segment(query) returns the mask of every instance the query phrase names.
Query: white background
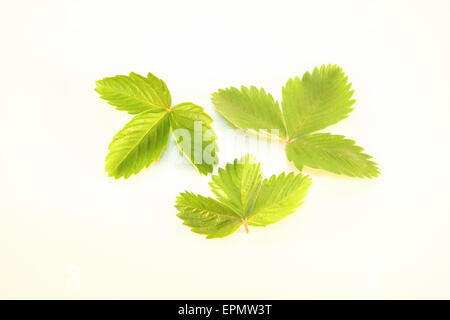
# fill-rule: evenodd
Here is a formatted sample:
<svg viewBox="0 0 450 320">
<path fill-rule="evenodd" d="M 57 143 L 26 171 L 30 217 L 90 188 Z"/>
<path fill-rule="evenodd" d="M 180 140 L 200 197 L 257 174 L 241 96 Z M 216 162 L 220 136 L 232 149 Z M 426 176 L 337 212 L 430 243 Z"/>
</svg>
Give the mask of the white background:
<svg viewBox="0 0 450 320">
<path fill-rule="evenodd" d="M 450 226 L 448 126 L 450 119 L 450 1 L 107 1 L 2 1 L 0 8 L 0 86 L 1 90 L 0 115 L 0 298 L 333 298 L 450 298 Z M 158 163 L 125 181 L 108 178 L 103 168 L 108 145 L 114 134 L 131 118 L 100 99 L 94 90 L 96 80 L 118 74 L 153 72 L 168 84 L 174 103 L 189 101 L 202 105 L 212 115 L 219 140 L 221 165 L 245 154 L 249 149 L 211 107 L 210 94 L 219 88 L 244 84 L 262 86 L 280 100 L 282 86 L 287 79 L 328 62 L 342 66 L 352 82 L 357 101 L 350 117 L 325 131 L 342 134 L 357 141 L 379 164 L 382 176 L 372 180 L 347 178 L 307 169 L 314 183 L 297 213 L 267 228 L 251 228 L 249 236 L 241 230 L 226 239 L 206 240 L 183 226 L 173 206 L 178 193 L 186 189 L 209 195 L 208 178 L 181 163 L 172 144 Z M 296 169 L 287 161 L 282 146 L 255 151 L 266 176 Z"/>
</svg>

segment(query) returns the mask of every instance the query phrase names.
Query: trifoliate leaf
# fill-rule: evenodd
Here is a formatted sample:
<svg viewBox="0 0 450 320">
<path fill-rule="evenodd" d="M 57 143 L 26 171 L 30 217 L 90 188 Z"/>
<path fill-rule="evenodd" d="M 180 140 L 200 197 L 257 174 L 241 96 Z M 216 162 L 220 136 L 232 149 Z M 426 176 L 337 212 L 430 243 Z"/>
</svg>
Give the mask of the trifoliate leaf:
<svg viewBox="0 0 450 320">
<path fill-rule="evenodd" d="M 213 172 L 213 167 L 217 162 L 217 151 L 216 136 L 211 126 L 212 120 L 210 116 L 205 113 L 203 108 L 189 102 L 176 105 L 172 108 L 171 117 L 170 116 L 172 130 L 177 144 L 180 150 L 198 170 L 202 174 L 207 174 Z"/>
<path fill-rule="evenodd" d="M 242 86 L 240 90 L 233 87 L 223 90 L 221 89 L 217 92 L 212 94 L 212 100 L 218 113 L 234 126 L 245 130 L 250 129 L 257 131 L 260 130 L 267 130 L 269 134 L 272 129 L 277 129 L 280 137 L 286 137 L 286 132 L 280 108 L 277 101 L 274 100 L 271 94 L 266 93 L 263 89 L 258 89 L 253 86 L 249 88 Z"/>
<path fill-rule="evenodd" d="M 287 145 L 286 150 L 288 159 L 294 162 L 297 168 L 301 169 L 305 165 L 309 167 L 326 170 L 338 174 L 344 174 L 349 176 L 362 177 L 375 177 L 380 175 L 375 163 L 369 160 L 372 156 L 362 153 L 363 148 L 356 146 L 354 140 L 345 139 L 345 137 L 340 135 L 334 135 L 326 133 L 319 133 L 308 135 L 294 140 Z"/>
<path fill-rule="evenodd" d="M 293 79 L 289 79 L 282 91 L 283 95 L 282 106 L 283 112 L 286 122 L 288 134 L 291 139 L 323 129 L 347 117 L 349 113 L 353 110 L 351 107 L 355 101 L 351 99 L 353 93 L 347 77 L 340 67 L 333 65 L 329 65 L 319 68 L 315 67 L 312 73 L 306 72 L 303 76 L 301 80 L 297 77 Z"/>
<path fill-rule="evenodd" d="M 129 76 L 117 75 L 119 76 L 105 78 L 96 82 L 97 86 L 95 90 L 99 93 L 101 98 L 107 100 L 109 104 L 113 105 L 119 110 L 124 110 L 133 115 L 142 112 L 150 110 L 159 109 L 167 110 L 171 104 L 171 97 L 168 89 L 165 83 L 160 79 L 149 73 L 147 78 L 131 72 Z"/>
<path fill-rule="evenodd" d="M 358 177 L 376 177 L 379 173 L 375 163 L 368 160 L 370 156 L 361 153 L 362 148 L 355 146 L 350 140 L 331 138 L 330 144 L 325 142 L 330 135 L 319 136 L 311 135 L 315 131 L 323 129 L 347 117 L 350 112 L 355 101 L 351 99 L 353 92 L 347 77 L 339 66 L 329 65 L 315 68 L 312 73 L 306 72 L 302 78 L 289 79 L 282 91 L 283 98 L 281 112 L 279 107 L 270 94 L 261 89 L 243 87 L 240 91 L 235 88 L 220 90 L 212 95 L 212 101 L 218 113 L 236 127 L 246 130 L 263 130 L 262 135 L 274 128 L 280 129 L 280 136 L 286 145 L 289 159 L 293 161 L 296 167 L 300 170 L 305 166 L 327 170 L 335 173 Z M 320 146 L 305 145 L 306 141 L 318 141 Z M 319 142 L 317 137 L 321 137 L 324 142 Z"/>
<path fill-rule="evenodd" d="M 144 77 L 132 72 L 128 77 L 122 75 L 106 78 L 97 82 L 96 90 L 103 98 L 120 110 L 124 110 L 131 114 L 136 115 L 113 139 L 109 147 L 110 151 L 106 159 L 105 169 L 109 175 L 118 178 L 122 177 L 126 178 L 146 167 L 159 158 L 168 142 L 168 137 L 172 126 L 172 131 L 177 139 L 177 144 L 181 151 L 203 175 L 213 171 L 213 167 L 217 162 L 217 154 L 216 136 L 211 126 L 212 120 L 201 107 L 191 103 L 181 103 L 171 108 L 171 95 L 165 83 L 151 73 Z M 180 140 L 180 135 L 184 140 L 182 144 Z"/>
<path fill-rule="evenodd" d="M 151 110 L 141 113 L 136 116 L 120 131 L 115 135 L 109 147 L 110 151 L 106 159 L 106 164 L 105 169 L 109 175 L 118 178 L 122 177 L 127 178 L 133 174 L 135 174 L 145 167 L 148 167 L 151 163 L 159 158 L 167 144 L 170 131 L 169 113 L 165 111 Z"/>
<path fill-rule="evenodd" d="M 212 177 L 211 188 L 217 199 L 207 198 L 200 195 L 195 195 L 189 192 L 181 193 L 177 199 L 176 207 L 179 212 L 178 217 L 182 219 L 185 225 L 189 226 L 193 232 L 203 234 L 210 238 L 224 237 L 231 234 L 243 225 L 248 233 L 248 226 L 266 226 L 276 222 L 295 212 L 300 205 L 311 183 L 310 177 L 292 173 L 287 175 L 283 173 L 277 177 L 273 176 L 269 179 L 262 180 L 260 165 L 253 156 L 249 155 L 226 165 L 225 169 L 219 169 L 218 175 Z"/>
</svg>

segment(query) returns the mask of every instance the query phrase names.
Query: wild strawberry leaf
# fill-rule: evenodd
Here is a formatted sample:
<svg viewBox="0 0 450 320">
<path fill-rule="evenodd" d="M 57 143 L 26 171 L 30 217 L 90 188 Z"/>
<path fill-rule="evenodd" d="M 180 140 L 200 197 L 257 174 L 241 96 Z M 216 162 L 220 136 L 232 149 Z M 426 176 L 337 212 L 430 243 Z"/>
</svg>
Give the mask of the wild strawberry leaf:
<svg viewBox="0 0 450 320">
<path fill-rule="evenodd" d="M 378 176 L 379 172 L 375 164 L 369 160 L 372 157 L 362 152 L 363 148 L 356 146 L 354 140 L 346 139 L 340 135 L 334 135 L 327 133 L 319 133 L 308 135 L 294 140 L 287 145 L 286 150 L 288 159 L 294 162 L 297 168 L 302 168 L 304 165 L 313 168 L 326 170 L 334 173 L 357 177 L 367 177 L 369 178 Z"/>
<path fill-rule="evenodd" d="M 211 188 L 217 199 L 208 198 L 188 192 L 180 193 L 175 206 L 179 211 L 178 215 L 193 232 L 203 234 L 210 238 L 224 237 L 233 233 L 243 225 L 248 232 L 248 226 L 266 226 L 282 219 L 295 212 L 301 204 L 311 183 L 310 177 L 292 173 L 287 175 L 283 173 L 278 176 L 273 175 L 270 179 L 262 179 L 262 173 L 259 165 L 254 157 L 249 155 L 226 165 L 225 169 L 219 169 L 219 174 L 212 177 Z"/>
<path fill-rule="evenodd" d="M 295 212 L 295 211 L 303 202 L 303 200 L 311 184 L 311 179 L 307 176 L 303 176 L 300 174 L 289 173 L 289 174 L 282 173 L 277 176 L 274 175 L 269 178 L 264 180 L 257 198 L 248 219 L 248 224 L 252 226 L 266 226 L 276 222 Z"/>
<path fill-rule="evenodd" d="M 258 89 L 253 86 L 249 88 L 242 86 L 240 90 L 233 87 L 226 89 L 221 89 L 217 92 L 212 94 L 212 101 L 218 113 L 230 123 L 234 126 L 245 130 L 250 129 L 257 131 L 260 130 L 267 130 L 269 134 L 273 128 L 279 131 L 278 135 L 282 137 L 286 137 L 286 132 L 284 122 L 278 102 L 274 100 L 270 93 L 266 93 L 264 89 Z"/>
<path fill-rule="evenodd" d="M 320 135 L 313 134 L 316 130 L 321 130 L 346 118 L 353 109 L 354 100 L 352 99 L 353 91 L 347 77 L 340 67 L 333 65 L 327 65 L 305 73 L 302 78 L 289 79 L 282 91 L 283 99 L 281 105 L 281 110 L 270 94 L 261 89 L 241 87 L 241 91 L 232 87 L 212 94 L 212 101 L 217 111 L 221 115 L 234 126 L 246 130 L 264 130 L 263 134 L 272 129 L 278 129 L 281 140 L 285 143 L 288 157 L 300 171 L 305 166 L 327 170 L 334 173 L 357 177 L 376 177 L 379 173 L 376 163 L 369 160 L 371 157 L 361 152 L 363 148 L 355 146 L 353 141 L 328 134 Z"/>
<path fill-rule="evenodd" d="M 148 166 L 159 158 L 167 145 L 169 134 L 171 130 L 177 138 L 177 144 L 181 151 L 203 175 L 213 172 L 213 167 L 217 162 L 217 146 L 215 142 L 216 135 L 211 126 L 212 120 L 201 107 L 190 103 L 181 103 L 171 108 L 171 95 L 165 83 L 149 72 L 146 78 L 133 72 L 128 76 L 119 75 L 114 77 L 110 77 L 97 81 L 96 91 L 110 104 L 135 116 L 122 130 L 117 133 L 110 144 L 105 169 L 109 175 L 118 178 L 122 177 L 127 178 Z M 177 135 L 183 135 L 185 142 L 181 144 Z M 198 140 L 201 144 L 195 144 Z"/>
<path fill-rule="evenodd" d="M 170 117 L 171 126 L 175 141 L 180 150 L 187 159 L 197 168 L 200 173 L 205 175 L 213 171 L 213 166 L 218 162 L 217 155 L 218 148 L 216 141 L 216 135 L 211 125 L 213 121 L 211 117 L 205 113 L 203 108 L 190 102 L 175 105 L 171 110 Z"/>
<path fill-rule="evenodd" d="M 333 65 L 329 65 L 319 68 L 315 67 L 312 73 L 306 72 L 301 79 L 297 77 L 293 79 L 289 79 L 286 84 L 282 89 L 282 108 L 288 132 L 289 138 L 292 139 L 323 129 L 347 117 L 352 110 L 351 106 L 356 102 L 352 99 L 353 91 L 347 77 L 340 67 Z"/>
<path fill-rule="evenodd" d="M 134 115 L 145 111 L 157 109 L 167 110 L 171 104 L 171 98 L 170 93 L 166 85 L 163 81 L 149 72 L 147 78 L 135 73 L 131 72 L 129 76 L 120 75 L 113 77 L 104 78 L 96 82 L 97 86 L 94 90 L 99 93 L 101 98 L 108 101 L 108 103 L 114 106 L 119 110 L 123 110 Z"/>
<path fill-rule="evenodd" d="M 190 227 L 193 232 L 207 235 L 207 238 L 216 238 L 226 236 L 236 231 L 242 224 L 242 220 L 233 210 L 216 200 L 198 195 L 188 192 L 183 192 L 177 199 L 176 207 L 180 212 L 177 216 L 184 220 L 184 224 Z"/>
<path fill-rule="evenodd" d="M 262 175 L 260 165 L 253 156 L 248 155 L 247 157 L 240 159 L 235 159 L 233 163 L 228 163 L 224 169 L 220 168 L 217 175 L 212 176 L 212 181 L 210 185 L 212 191 L 216 196 L 218 200 L 232 209 L 238 215 L 243 218 L 247 217 L 260 190 L 262 179 Z"/>
<path fill-rule="evenodd" d="M 121 130 L 115 135 L 109 147 L 110 152 L 106 158 L 106 164 L 105 169 L 110 176 L 117 178 L 124 177 L 125 179 L 141 170 L 149 165 L 160 157 L 167 144 L 170 131 L 169 113 L 162 111 L 157 111 L 151 110 L 141 113 L 136 116 Z"/>
</svg>

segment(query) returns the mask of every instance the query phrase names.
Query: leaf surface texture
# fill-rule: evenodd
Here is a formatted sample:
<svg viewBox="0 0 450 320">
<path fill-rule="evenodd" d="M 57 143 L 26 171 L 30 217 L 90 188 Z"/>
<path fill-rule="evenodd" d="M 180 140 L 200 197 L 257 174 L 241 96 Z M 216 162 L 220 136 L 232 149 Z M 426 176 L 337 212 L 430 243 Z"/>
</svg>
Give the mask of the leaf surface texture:
<svg viewBox="0 0 450 320">
<path fill-rule="evenodd" d="M 193 232 L 207 235 L 207 238 L 215 238 L 228 236 L 237 230 L 241 225 L 250 226 L 266 226 L 276 222 L 295 212 L 301 204 L 311 183 L 310 177 L 292 173 L 287 175 L 283 173 L 278 176 L 273 176 L 269 179 L 263 179 L 260 165 L 252 155 L 247 156 L 228 164 L 213 177 L 210 186 L 217 199 L 208 198 L 188 192 L 182 193 L 177 199 L 176 207 L 179 212 L 178 217 L 182 219 L 185 225 L 189 226 Z"/>
<path fill-rule="evenodd" d="M 340 135 L 334 135 L 327 133 L 317 133 L 297 139 L 287 145 L 286 150 L 288 159 L 294 163 L 298 169 L 304 166 L 326 170 L 337 174 L 341 174 L 356 177 L 376 177 L 379 173 L 375 163 L 370 160 L 370 156 L 362 152 L 364 148 L 355 145 L 355 142 Z"/>
<path fill-rule="evenodd" d="M 109 175 L 116 178 L 124 177 L 125 179 L 148 166 L 159 158 L 167 145 L 170 132 L 177 133 L 183 133 L 183 137 L 176 137 L 176 143 L 181 152 L 198 170 L 202 174 L 207 174 L 213 172 L 213 167 L 217 162 L 217 152 L 216 135 L 211 125 L 213 120 L 204 111 L 202 107 L 189 102 L 178 104 L 172 107 L 171 95 L 165 83 L 160 79 L 151 73 L 147 73 L 147 77 L 131 72 L 128 76 L 122 75 L 104 78 L 96 82 L 97 86 L 95 90 L 100 96 L 118 109 L 125 111 L 134 116 L 114 137 L 110 145 L 105 168 Z M 183 144 L 180 143 L 183 138 L 185 140 Z"/>
<path fill-rule="evenodd" d="M 270 93 L 266 93 L 264 89 L 258 89 L 253 86 L 249 88 L 242 86 L 240 90 L 234 87 L 231 87 L 225 90 L 221 89 L 212 95 L 212 100 L 218 113 L 234 126 L 245 130 L 250 129 L 257 131 L 260 130 L 266 130 L 270 132 L 271 129 L 278 129 L 280 137 L 286 137 L 286 132 L 284 122 L 278 102 L 274 100 Z"/>
<path fill-rule="evenodd" d="M 324 66 L 314 68 L 312 72 L 306 72 L 301 79 L 297 77 L 288 80 L 286 84 L 282 89 L 282 98 L 281 109 L 270 93 L 266 93 L 263 89 L 249 88 L 242 86 L 240 90 L 233 87 L 226 89 L 221 89 L 212 95 L 212 101 L 218 113 L 234 126 L 246 130 L 264 130 L 263 134 L 275 128 L 279 130 L 279 136 L 286 145 L 287 156 L 300 171 L 305 167 L 318 168 L 339 174 L 355 177 L 364 177 L 371 178 L 379 175 L 377 164 L 371 160 L 369 155 L 362 153 L 362 148 L 355 145 L 354 141 L 328 134 L 315 133 L 346 118 L 353 109 L 354 99 L 352 99 L 353 91 L 347 77 L 341 68 L 335 65 Z"/>
<path fill-rule="evenodd" d="M 159 158 L 167 144 L 170 131 L 169 113 L 162 111 L 152 111 L 152 110 L 141 113 L 135 117 L 121 130 L 115 135 L 109 147 L 109 153 L 106 159 L 106 164 L 105 169 L 110 176 L 117 178 L 123 177 L 127 178 L 143 169 Z"/>
<path fill-rule="evenodd" d="M 171 104 L 171 98 L 170 93 L 165 83 L 160 79 L 150 73 L 145 77 L 132 72 L 129 76 L 120 75 L 113 77 L 104 78 L 96 82 L 97 86 L 95 90 L 99 93 L 101 98 L 108 101 L 108 103 L 114 106 L 119 110 L 127 111 L 128 113 L 133 115 L 150 110 L 161 109 L 168 109 Z"/>
<path fill-rule="evenodd" d="M 213 121 L 211 117 L 205 113 L 203 108 L 190 102 L 186 102 L 177 105 L 172 108 L 171 119 L 171 126 L 175 139 L 177 145 L 184 156 L 197 168 L 200 173 L 205 175 L 213 171 L 213 166 L 218 162 L 217 155 L 218 148 L 216 141 L 216 135 L 211 125 Z"/>
</svg>

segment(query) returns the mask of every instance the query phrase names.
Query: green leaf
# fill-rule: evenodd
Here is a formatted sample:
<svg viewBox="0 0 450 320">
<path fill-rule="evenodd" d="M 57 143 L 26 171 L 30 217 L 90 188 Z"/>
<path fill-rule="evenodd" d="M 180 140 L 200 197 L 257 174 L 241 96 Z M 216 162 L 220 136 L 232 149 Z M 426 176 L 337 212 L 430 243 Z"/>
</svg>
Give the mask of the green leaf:
<svg viewBox="0 0 450 320">
<path fill-rule="evenodd" d="M 97 82 L 96 91 L 112 105 L 116 106 L 118 110 L 124 110 L 131 114 L 136 115 L 114 138 L 109 147 L 110 151 L 106 159 L 105 169 L 109 175 L 118 178 L 122 177 L 126 178 L 146 167 L 159 158 L 168 142 L 168 136 L 172 128 L 178 146 L 180 150 L 198 170 L 202 174 L 207 174 L 213 172 L 213 167 L 217 162 L 217 152 L 216 135 L 211 126 L 212 120 L 204 111 L 202 107 L 189 102 L 179 104 L 171 108 L 171 95 L 165 83 L 149 72 L 146 78 L 131 71 L 129 76 L 117 75 L 119 76 L 105 78 Z"/>
<path fill-rule="evenodd" d="M 354 140 L 345 139 L 345 137 L 340 135 L 333 135 L 326 133 L 317 133 L 300 138 L 293 141 L 287 145 L 286 150 L 288 159 L 294 162 L 295 166 L 301 171 L 304 165 L 312 168 L 323 169 L 338 174 L 342 174 L 355 177 L 375 177 L 379 175 L 378 169 L 375 163 L 369 160 L 371 158 L 369 155 L 362 153 L 363 148 L 355 145 Z"/>
<path fill-rule="evenodd" d="M 207 198 L 199 195 L 196 195 L 187 192 L 181 193 L 177 200 L 176 207 L 179 211 L 178 217 L 184 220 L 184 224 L 190 227 L 193 232 L 207 235 L 207 238 L 213 238 L 224 237 L 236 231 L 242 224 L 242 219 L 233 212 L 230 208 L 211 198 Z"/>
<path fill-rule="evenodd" d="M 224 237 L 233 233 L 243 224 L 248 233 L 248 226 L 265 226 L 276 222 L 293 213 L 302 204 L 302 200 L 306 194 L 311 182 L 309 177 L 291 173 L 287 175 L 283 173 L 277 177 L 273 176 L 269 179 L 262 180 L 262 175 L 259 164 L 254 157 L 249 155 L 226 165 L 225 169 L 219 169 L 218 175 L 212 177 L 211 188 L 217 199 L 207 198 L 200 195 L 195 195 L 189 192 L 181 193 L 177 200 L 176 207 L 179 212 L 178 217 L 182 219 L 185 225 L 191 227 L 193 232 L 204 234 L 209 238 Z"/>
<path fill-rule="evenodd" d="M 158 159 L 161 155 L 168 142 L 170 129 L 169 112 L 157 109 L 144 112 L 136 116 L 120 131 L 115 135 L 109 147 L 110 152 L 106 158 L 106 164 L 105 169 L 109 175 L 118 178 L 122 177 L 127 178 L 133 174 L 137 173 L 142 169 L 149 166 L 152 162 Z"/>
<path fill-rule="evenodd" d="M 333 65 L 330 65 L 319 68 L 315 67 L 312 73 L 306 72 L 303 76 L 301 80 L 297 77 L 294 79 L 289 79 L 282 91 L 282 108 L 287 127 L 287 131 L 290 139 L 294 138 L 323 129 L 347 117 L 349 113 L 353 110 L 351 107 L 355 101 L 351 99 L 353 92 L 347 77 L 340 67 Z"/>
<path fill-rule="evenodd" d="M 270 94 L 261 89 L 243 87 L 239 90 L 233 87 L 214 93 L 212 100 L 219 114 L 236 127 L 244 129 L 267 130 L 277 127 L 280 131 L 280 136 L 287 145 L 286 149 L 288 158 L 293 161 L 297 168 L 301 171 L 304 165 L 314 168 L 318 168 L 345 175 L 360 177 L 376 177 L 379 173 L 375 163 L 369 160 L 370 156 L 362 153 L 362 148 L 355 146 L 353 141 L 342 138 L 327 138 L 332 135 L 313 135 L 315 131 L 321 130 L 347 117 L 352 110 L 353 100 L 353 91 L 347 77 L 340 67 L 333 65 L 323 66 L 319 68 L 315 67 L 312 73 L 306 72 L 302 78 L 289 79 L 282 89 L 282 104 L 281 113 L 277 103 Z M 327 139 L 333 139 L 332 143 L 326 143 Z"/>
<path fill-rule="evenodd" d="M 163 106 L 170 107 L 172 102 L 171 99 L 170 91 L 169 91 L 167 86 L 164 81 L 160 79 L 151 73 L 149 72 L 147 75 L 148 82 L 151 84 L 152 88 L 154 88 L 155 92 L 154 95 L 157 97 L 154 99 L 159 99 L 161 105 Z"/>
<path fill-rule="evenodd" d="M 278 102 L 274 100 L 271 94 L 264 91 L 264 89 L 258 89 L 253 86 L 249 88 L 242 86 L 240 90 L 234 87 L 231 87 L 225 90 L 221 89 L 217 92 L 212 94 L 212 101 L 218 113 L 234 126 L 245 130 L 249 129 L 257 131 L 260 130 L 266 130 L 269 134 L 272 128 L 279 130 L 279 137 L 286 137 L 286 131 L 280 108 Z"/>
<path fill-rule="evenodd" d="M 235 159 L 234 163 L 226 165 L 225 169 L 219 169 L 217 175 L 213 176 L 210 185 L 213 192 L 220 201 L 234 210 L 240 217 L 244 218 L 248 217 L 248 214 L 252 207 L 260 188 L 262 180 L 260 165 L 253 156 L 248 155 L 241 159 Z"/>
<path fill-rule="evenodd" d="M 248 220 L 248 224 L 254 226 L 266 226 L 282 219 L 295 212 L 298 207 L 303 203 L 302 201 L 306 194 L 311 184 L 311 180 L 308 176 L 296 175 L 292 173 L 286 175 L 283 173 L 277 177 L 274 175 L 269 179 L 264 180 L 256 201 Z"/>
<path fill-rule="evenodd" d="M 145 111 L 159 109 L 168 109 L 171 104 L 171 98 L 170 93 L 165 83 L 160 79 L 149 72 L 147 78 L 132 72 L 128 76 L 120 75 L 113 77 L 108 77 L 96 82 L 97 86 L 95 90 L 99 93 L 101 98 L 107 100 L 109 104 L 116 106 L 117 109 L 126 111 L 131 114 L 138 114 Z"/>
<path fill-rule="evenodd" d="M 203 108 L 190 102 L 186 102 L 177 105 L 172 108 L 171 117 L 170 116 L 172 130 L 177 144 L 180 150 L 186 157 L 198 170 L 202 174 L 207 174 L 212 172 L 215 164 L 217 164 L 217 152 L 216 135 L 211 126 L 212 120 L 210 116 L 205 113 Z"/>
</svg>

